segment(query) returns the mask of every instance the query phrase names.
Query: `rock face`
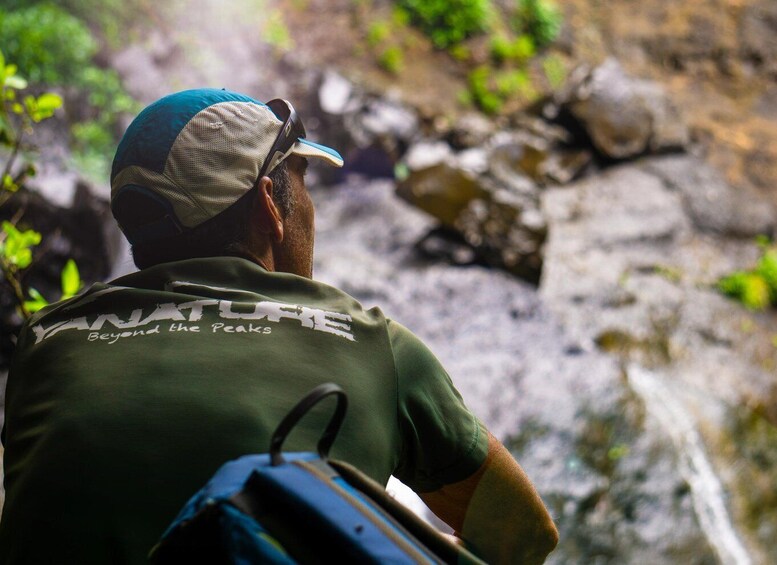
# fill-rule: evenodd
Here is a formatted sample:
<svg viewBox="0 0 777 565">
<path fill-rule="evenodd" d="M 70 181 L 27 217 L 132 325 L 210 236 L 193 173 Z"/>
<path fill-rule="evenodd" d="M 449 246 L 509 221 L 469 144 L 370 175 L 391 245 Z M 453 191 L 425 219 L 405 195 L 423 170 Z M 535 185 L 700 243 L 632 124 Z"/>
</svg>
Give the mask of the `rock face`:
<svg viewBox="0 0 777 565">
<path fill-rule="evenodd" d="M 456 153 L 442 142 L 418 144 L 411 148 L 404 162 L 406 172 L 396 187 L 400 196 L 434 216 L 446 227 L 457 231 L 480 259 L 488 264 L 501 267 L 525 279 L 536 283 L 542 270 L 541 251 L 546 235 L 546 224 L 538 206 L 538 186 L 519 171 L 521 146 L 513 145 L 520 155 L 517 161 L 505 155 L 511 148 L 492 142 L 492 148 L 484 150 L 471 149 Z M 498 174 L 492 174 L 489 161 L 496 162 Z"/>
<path fill-rule="evenodd" d="M 682 180 L 706 173 L 696 159 L 671 157 L 647 160 L 636 166 L 622 166 L 568 187 L 548 189 L 542 196 L 550 230 L 540 291 L 545 303 L 581 343 L 595 343 L 621 360 L 626 384 L 645 409 L 645 422 L 677 448 L 677 470 L 688 486 L 690 502 L 715 553 L 722 563 L 771 563 L 777 558 L 771 538 L 776 530 L 774 497 L 769 493 L 776 481 L 772 470 L 763 467 L 758 458 L 773 452 L 776 438 L 768 440 L 764 430 L 777 423 L 774 413 L 765 408 L 775 402 L 777 354 L 769 339 L 777 330 L 777 318 L 772 314 L 755 317 L 719 294 L 713 286 L 720 276 L 753 263 L 757 250 L 754 243 L 720 236 L 731 231 L 728 219 L 721 230 L 711 230 L 707 219 L 687 200 L 705 196 L 706 185 L 691 183 L 681 189 Z M 753 516 L 758 514 L 758 527 L 751 526 Z"/>
<path fill-rule="evenodd" d="M 767 199 L 751 189 L 743 188 L 736 190 L 725 181 L 721 174 L 703 162 L 691 156 L 678 156 L 660 160 L 650 164 L 649 168 L 667 184 L 677 190 L 682 196 L 685 209 L 689 217 L 699 230 L 733 237 L 752 238 L 758 235 L 772 235 L 775 227 L 775 213 Z"/>
</svg>

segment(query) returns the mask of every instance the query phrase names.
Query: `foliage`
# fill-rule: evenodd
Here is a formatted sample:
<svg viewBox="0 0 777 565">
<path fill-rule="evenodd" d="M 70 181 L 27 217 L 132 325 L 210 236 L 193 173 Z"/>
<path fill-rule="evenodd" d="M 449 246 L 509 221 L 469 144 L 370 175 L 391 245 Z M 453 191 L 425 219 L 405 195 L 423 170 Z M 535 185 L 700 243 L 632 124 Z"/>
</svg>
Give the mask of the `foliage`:
<svg viewBox="0 0 777 565">
<path fill-rule="evenodd" d="M 404 64 L 404 56 L 401 48 L 397 45 L 386 48 L 379 58 L 379 65 L 387 71 L 393 74 L 399 74 L 403 68 Z"/>
<path fill-rule="evenodd" d="M 100 32 L 107 42 L 114 47 L 119 46 L 128 40 L 143 22 L 149 20 L 158 20 L 158 15 L 162 10 L 171 8 L 176 2 L 172 0 L 163 3 L 152 0 L 59 0 L 55 2 L 48 0 L 2 0 L 1 4 L 3 9 L 9 12 L 21 10 L 35 6 L 49 6 L 54 5 Z"/>
<path fill-rule="evenodd" d="M 26 299 L 23 290 L 20 277 L 21 273 L 31 265 L 33 260 L 33 248 L 41 243 L 42 237 L 40 233 L 33 230 L 18 230 L 12 223 L 5 221 L 2 225 L 2 236 L 0 240 L 0 267 L 6 280 L 11 287 L 19 303 L 20 309 L 26 316 L 48 305 L 48 301 L 35 288 L 28 288 L 30 299 Z M 62 299 L 72 297 L 80 290 L 81 284 L 80 276 L 75 262 L 70 258 L 61 274 Z"/>
<path fill-rule="evenodd" d="M 116 72 L 96 67 L 92 61 L 100 46 L 82 21 L 53 4 L 39 3 L 12 11 L 0 9 L 0 34 L 4 39 L 4 48 L 8 57 L 17 62 L 20 72 L 27 76 L 32 84 L 66 87 L 79 93 L 86 99 L 87 107 L 75 116 L 75 125 L 73 129 L 77 162 L 82 163 L 90 161 L 102 163 L 103 168 L 107 168 L 107 161 L 104 156 L 112 153 L 118 120 L 123 113 L 133 113 L 139 111 L 139 105 L 126 93 Z"/>
<path fill-rule="evenodd" d="M 510 61 L 518 63 L 524 63 L 533 57 L 536 53 L 536 49 L 534 41 L 530 36 L 523 34 L 512 40 L 509 39 L 503 35 L 494 35 L 491 40 L 490 49 L 491 56 L 495 63 L 499 64 Z"/>
<path fill-rule="evenodd" d="M 481 65 L 469 73 L 468 79 L 472 100 L 480 109 L 489 114 L 496 114 L 501 110 L 503 103 L 503 98 L 492 89 L 489 81 L 491 73 L 491 68 L 486 65 Z"/>
<path fill-rule="evenodd" d="M 376 20 L 370 24 L 367 34 L 367 41 L 371 48 L 377 46 L 389 38 L 391 33 L 391 29 L 390 22 L 383 20 Z"/>
<path fill-rule="evenodd" d="M 514 16 L 507 26 L 499 21 L 493 21 L 488 47 L 489 63 L 482 63 L 469 74 L 469 100 L 487 114 L 498 114 L 509 101 L 525 103 L 533 101 L 540 93 L 536 84 L 544 77 L 546 84 L 553 89 L 559 88 L 566 78 L 566 69 L 563 62 L 558 56 L 548 55 L 540 59 L 540 65 L 532 65 L 540 50 L 551 42 L 559 33 L 561 21 L 561 12 L 546 0 L 517 0 Z"/>
<path fill-rule="evenodd" d="M 91 65 L 91 58 L 98 49 L 98 45 L 86 27 L 77 19 L 54 5 L 41 4 L 15 11 L 0 11 L 0 34 L 3 38 L 3 48 L 8 58 L 14 60 L 21 70 L 35 84 L 63 85 L 76 84 L 83 68 Z"/>
<path fill-rule="evenodd" d="M 5 221 L 2 224 L 2 230 L 5 236 L 3 243 L 0 246 L 2 253 L 2 261 L 11 267 L 15 270 L 24 269 L 30 266 L 32 259 L 32 247 L 37 246 L 41 241 L 41 234 L 32 230 L 19 231 L 12 223 Z"/>
<path fill-rule="evenodd" d="M 762 250 L 762 254 L 753 269 L 746 271 L 739 271 L 722 278 L 718 283 L 719 290 L 725 294 L 737 299 L 750 309 L 755 310 L 763 310 L 770 306 L 777 306 L 777 248 L 766 241 L 760 241 L 759 245 Z"/>
<path fill-rule="evenodd" d="M 529 35 L 537 46 L 541 48 L 551 43 L 557 38 L 561 28 L 562 18 L 560 10 L 549 0 L 518 0 L 518 4 L 515 17 L 515 27 L 520 31 Z"/>
<path fill-rule="evenodd" d="M 44 93 L 36 97 L 31 94 L 20 97 L 18 91 L 26 89 L 28 85 L 27 80 L 18 74 L 16 64 L 7 64 L 4 55 L 0 51 L 0 145 L 9 149 L 10 153 L 2 169 L 0 185 L 0 205 L 4 204 L 10 194 L 16 192 L 26 176 L 34 174 L 34 168 L 30 165 L 22 166 L 20 171 L 14 173 L 14 165 L 22 146 L 24 136 L 32 133 L 32 125 L 50 117 L 62 104 L 61 96 L 53 93 Z"/>
<path fill-rule="evenodd" d="M 395 75 L 400 74 L 404 68 L 405 60 L 405 49 L 410 43 L 404 32 L 409 23 L 409 16 L 406 11 L 399 7 L 395 7 L 390 18 L 379 19 L 371 22 L 367 29 L 366 38 L 367 45 L 374 54 L 379 66 L 386 71 Z"/>
<path fill-rule="evenodd" d="M 449 48 L 476 34 L 486 31 L 495 31 L 493 19 L 494 8 L 489 0 L 397 0 L 398 6 L 408 15 L 409 21 L 419 27 L 432 41 L 439 48 Z M 558 37 L 562 22 L 562 13 L 551 0 L 517 0 L 512 20 L 512 28 L 519 38 L 524 37 L 529 39 L 535 48 L 542 48 L 550 44 Z M 492 44 L 497 53 L 491 52 L 498 57 L 510 57 L 504 50 L 511 50 L 510 39 L 496 35 L 496 45 Z"/>
<path fill-rule="evenodd" d="M 0 206 L 6 203 L 10 195 L 18 191 L 26 177 L 34 173 L 34 166 L 30 163 L 23 163 L 20 168 L 15 166 L 25 135 L 31 134 L 33 125 L 51 117 L 62 104 L 61 96 L 53 93 L 46 93 L 36 96 L 30 94 L 20 97 L 18 92 L 27 88 L 27 81 L 17 73 L 16 65 L 6 63 L 2 52 L 0 52 L 0 145 L 8 150 L 8 156 L 2 170 L 2 183 L 0 187 Z M 28 291 L 31 300 L 27 298 L 21 282 L 21 275 L 33 263 L 33 248 L 41 243 L 42 235 L 32 229 L 20 230 L 13 222 L 3 221 L 0 231 L 0 270 L 6 283 L 11 287 L 22 314 L 26 316 L 46 305 L 48 301 L 32 287 Z M 80 289 L 81 283 L 77 267 L 71 259 L 62 271 L 62 298 L 72 296 Z"/>
<path fill-rule="evenodd" d="M 411 22 L 418 26 L 432 41 L 439 48 L 445 48 L 454 45 L 475 34 L 486 30 L 491 9 L 490 1 L 486 0 L 398 0 L 398 5 L 408 13 Z"/>
<path fill-rule="evenodd" d="M 506 101 L 518 97 L 527 100 L 533 100 L 537 95 L 537 91 L 528 72 L 525 67 L 499 69 L 495 69 L 487 65 L 480 65 L 471 72 L 468 77 L 470 100 L 486 114 L 496 114 L 501 111 Z"/>
</svg>

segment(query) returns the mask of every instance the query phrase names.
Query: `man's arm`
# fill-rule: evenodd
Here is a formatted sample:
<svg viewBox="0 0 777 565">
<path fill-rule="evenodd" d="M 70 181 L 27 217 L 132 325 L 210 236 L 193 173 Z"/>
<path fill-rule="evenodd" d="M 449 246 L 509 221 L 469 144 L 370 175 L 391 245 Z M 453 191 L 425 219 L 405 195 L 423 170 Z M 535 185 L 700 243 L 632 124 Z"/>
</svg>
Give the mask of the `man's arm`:
<svg viewBox="0 0 777 565">
<path fill-rule="evenodd" d="M 485 462 L 475 473 L 465 480 L 447 485 L 436 491 L 419 495 L 431 510 L 454 529 L 480 557 L 491 563 L 531 564 L 542 563 L 558 542 L 558 533 L 551 517 L 528 477 L 509 452 L 493 435 L 489 434 L 488 453 Z"/>
</svg>

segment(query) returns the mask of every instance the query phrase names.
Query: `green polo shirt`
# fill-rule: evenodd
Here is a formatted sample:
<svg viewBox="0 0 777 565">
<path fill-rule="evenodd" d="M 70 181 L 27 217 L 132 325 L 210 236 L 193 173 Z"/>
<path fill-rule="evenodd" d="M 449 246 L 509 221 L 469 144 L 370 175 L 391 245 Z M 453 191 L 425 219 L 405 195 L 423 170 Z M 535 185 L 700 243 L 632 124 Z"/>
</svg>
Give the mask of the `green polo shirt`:
<svg viewBox="0 0 777 565">
<path fill-rule="evenodd" d="M 443 368 L 428 349 L 408 330 L 383 316 L 379 308 L 365 310 L 354 298 L 332 287 L 294 275 L 269 272 L 242 258 L 194 259 L 161 265 L 92 287 L 80 296 L 42 310 L 22 329 L 7 385 L 4 439 L 6 500 L 0 524 L 0 563 L 140 563 L 184 503 L 225 462 L 245 454 L 267 452 L 271 433 L 291 407 L 313 387 L 324 382 L 337 382 L 349 395 L 349 411 L 330 455 L 354 464 L 383 485 L 392 473 L 420 493 L 466 478 L 484 462 L 488 436 L 475 416 L 468 411 Z M 324 401 L 300 422 L 283 447 L 287 451 L 312 451 L 334 407 Z"/>
</svg>

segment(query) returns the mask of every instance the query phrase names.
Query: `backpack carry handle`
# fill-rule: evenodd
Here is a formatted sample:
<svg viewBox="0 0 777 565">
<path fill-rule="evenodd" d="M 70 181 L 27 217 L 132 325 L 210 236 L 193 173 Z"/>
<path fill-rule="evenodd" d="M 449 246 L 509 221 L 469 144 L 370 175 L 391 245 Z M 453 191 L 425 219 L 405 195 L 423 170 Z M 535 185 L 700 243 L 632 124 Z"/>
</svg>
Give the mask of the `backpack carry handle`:
<svg viewBox="0 0 777 565">
<path fill-rule="evenodd" d="M 281 447 L 287 436 L 298 422 L 310 409 L 327 396 L 337 395 L 337 403 L 335 411 L 319 441 L 317 448 L 321 459 L 327 459 L 331 447 L 335 440 L 344 419 L 347 407 L 347 396 L 343 389 L 333 383 L 325 383 L 313 389 L 285 416 L 272 435 L 269 452 L 272 466 L 276 466 L 285 462 L 281 452 Z"/>
</svg>

